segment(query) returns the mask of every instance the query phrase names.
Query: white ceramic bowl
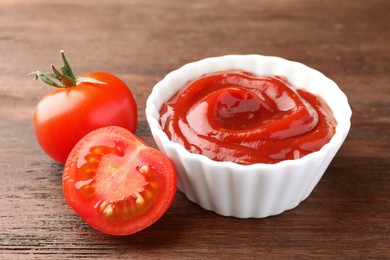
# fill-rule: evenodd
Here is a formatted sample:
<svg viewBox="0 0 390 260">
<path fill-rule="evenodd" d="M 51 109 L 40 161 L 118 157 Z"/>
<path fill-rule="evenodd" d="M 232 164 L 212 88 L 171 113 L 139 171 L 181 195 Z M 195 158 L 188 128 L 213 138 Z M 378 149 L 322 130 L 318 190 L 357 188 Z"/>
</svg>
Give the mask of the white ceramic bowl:
<svg viewBox="0 0 390 260">
<path fill-rule="evenodd" d="M 178 172 L 178 187 L 186 196 L 190 200 L 198 204 L 205 209 L 213 211 L 224 216 L 232 216 L 240 218 L 260 218 L 278 214 L 295 207 L 302 201 L 308 197 L 322 176 L 348 134 L 350 127 L 351 110 L 346 97 L 336 84 L 321 73 L 300 63 L 289 61 L 281 58 L 256 55 L 229 55 L 227 56 L 208 58 L 188 64 L 170 73 L 161 81 L 155 85 L 146 103 L 146 117 L 155 141 L 161 151 L 173 160 Z M 202 155 L 190 153 L 182 146 L 169 140 L 168 136 L 163 132 L 159 120 L 159 112 L 163 103 L 167 101 L 190 80 L 208 73 L 231 69 L 240 69 L 262 75 L 281 75 L 286 76 L 290 83 L 298 88 L 302 88 L 320 96 L 324 99 L 332 110 L 337 122 L 336 132 L 332 139 L 318 151 L 295 160 L 288 160 L 273 164 L 266 164 L 260 163 L 249 165 L 241 165 L 231 162 L 222 162 L 214 161 Z"/>
</svg>

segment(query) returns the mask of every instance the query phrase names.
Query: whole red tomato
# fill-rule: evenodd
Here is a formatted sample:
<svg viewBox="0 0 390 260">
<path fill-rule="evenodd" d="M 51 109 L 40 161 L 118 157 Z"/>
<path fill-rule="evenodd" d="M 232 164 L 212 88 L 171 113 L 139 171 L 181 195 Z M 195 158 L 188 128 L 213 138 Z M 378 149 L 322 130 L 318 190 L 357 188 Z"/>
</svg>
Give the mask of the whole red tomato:
<svg viewBox="0 0 390 260">
<path fill-rule="evenodd" d="M 62 51 L 63 60 L 65 65 L 59 71 L 52 66 L 53 72 L 47 73 L 39 71 L 32 73 L 47 83 L 57 87 L 41 99 L 36 108 L 33 119 L 34 132 L 39 143 L 43 150 L 52 158 L 62 164 L 66 162 L 68 155 L 77 142 L 88 133 L 98 128 L 106 126 L 119 126 L 135 132 L 137 124 L 137 107 L 132 93 L 128 87 L 118 78 L 111 74 L 103 72 L 95 72 L 83 75 L 76 79 Z"/>
</svg>

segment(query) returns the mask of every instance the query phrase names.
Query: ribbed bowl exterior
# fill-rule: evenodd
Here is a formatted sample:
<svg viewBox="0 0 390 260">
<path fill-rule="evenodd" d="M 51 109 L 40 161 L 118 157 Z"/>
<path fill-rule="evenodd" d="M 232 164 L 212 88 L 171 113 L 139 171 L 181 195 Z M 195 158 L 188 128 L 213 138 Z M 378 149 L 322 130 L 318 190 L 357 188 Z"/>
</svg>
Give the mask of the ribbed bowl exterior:
<svg viewBox="0 0 390 260">
<path fill-rule="evenodd" d="M 300 63 L 286 60 L 281 58 L 257 55 L 228 55 L 224 56 L 209 58 L 188 64 L 170 73 L 161 81 L 155 85 L 146 103 L 146 117 L 154 139 L 157 145 L 162 152 L 172 159 L 176 167 L 178 175 L 178 187 L 186 196 L 190 200 L 205 209 L 213 211 L 221 215 L 242 218 L 260 218 L 278 214 L 295 207 L 302 201 L 308 197 L 321 178 L 344 141 L 350 129 L 351 110 L 345 95 L 334 82 L 319 72 Z M 283 75 L 295 86 L 309 91 L 320 96 L 328 103 L 338 123 L 334 137 L 320 150 L 299 159 L 283 161 L 275 164 L 267 164 L 259 163 L 251 165 L 241 165 L 230 162 L 216 162 L 202 155 L 190 153 L 182 146 L 169 140 L 159 124 L 159 112 L 163 103 L 167 101 L 190 80 L 208 73 L 230 69 L 240 69 L 262 75 Z"/>
</svg>

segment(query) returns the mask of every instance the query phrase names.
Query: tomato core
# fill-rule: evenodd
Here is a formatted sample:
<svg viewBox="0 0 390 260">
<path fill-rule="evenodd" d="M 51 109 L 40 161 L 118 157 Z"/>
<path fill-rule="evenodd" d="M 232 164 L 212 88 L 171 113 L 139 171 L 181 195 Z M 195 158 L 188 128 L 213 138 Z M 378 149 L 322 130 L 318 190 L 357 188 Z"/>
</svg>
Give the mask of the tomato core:
<svg viewBox="0 0 390 260">
<path fill-rule="evenodd" d="M 89 153 L 84 156 L 85 163 L 77 168 L 75 187 L 82 199 L 86 202 L 90 202 L 94 199 L 94 207 L 99 215 L 108 221 L 126 221 L 132 218 L 133 216 L 147 211 L 158 195 L 156 175 L 152 172 L 153 170 L 147 165 L 137 165 L 117 147 L 101 146 L 95 146 L 90 149 Z"/>
</svg>

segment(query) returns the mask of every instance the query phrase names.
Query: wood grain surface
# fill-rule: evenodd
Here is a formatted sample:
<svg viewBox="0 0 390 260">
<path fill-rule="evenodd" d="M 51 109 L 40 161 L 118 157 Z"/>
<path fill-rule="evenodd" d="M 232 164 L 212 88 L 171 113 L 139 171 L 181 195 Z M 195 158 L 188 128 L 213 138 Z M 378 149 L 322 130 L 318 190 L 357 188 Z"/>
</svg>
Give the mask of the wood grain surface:
<svg viewBox="0 0 390 260">
<path fill-rule="evenodd" d="M 2 0 L 0 4 L 0 259 L 106 259 L 121 258 L 154 259 L 204 259 L 335 258 L 390 258 L 390 15 L 390 1 L 386 0 L 278 0 L 202 1 L 100 0 L 96 1 Z M 75 72 L 79 74 L 91 71 L 106 71 L 116 74 L 126 82 L 136 96 L 140 121 L 136 133 L 151 145 L 155 145 L 145 118 L 145 102 L 153 86 L 169 72 L 189 62 L 212 56 L 253 53 L 276 56 L 298 61 L 319 70 L 336 82 L 348 97 L 353 111 L 352 126 L 349 136 L 310 197 L 294 209 L 277 216 L 261 219 L 240 219 L 223 217 L 203 209 L 188 201 L 180 191 L 168 213 L 150 228 L 131 236 L 123 237 L 111 237 L 93 230 L 74 213 L 64 200 L 61 185 L 62 166 L 54 162 L 43 153 L 35 139 L 32 127 L 32 117 L 35 105 L 50 88 L 25 76 L 28 72 L 39 70 L 48 70 L 51 63 L 61 65 L 59 49 L 65 50 Z"/>
</svg>

